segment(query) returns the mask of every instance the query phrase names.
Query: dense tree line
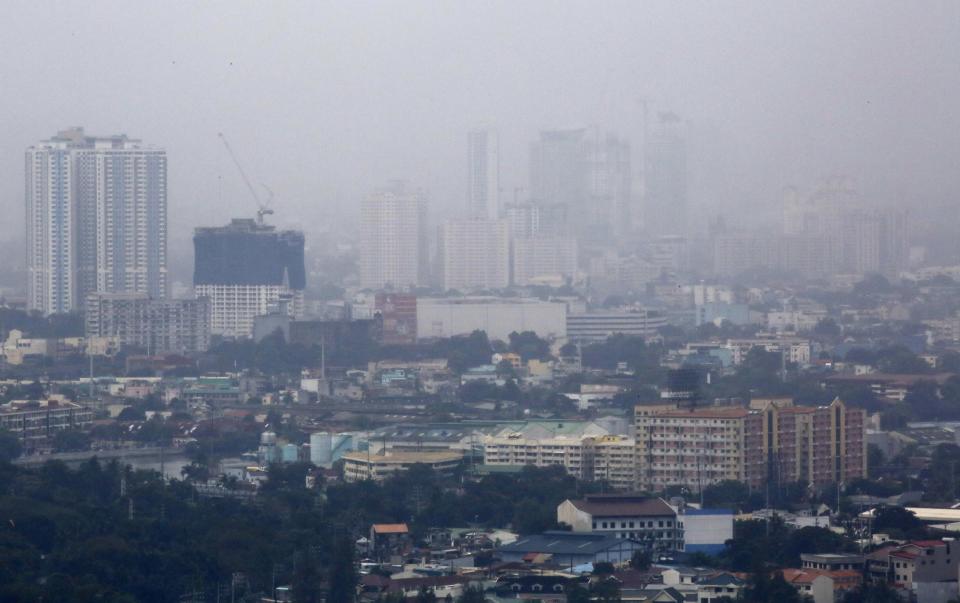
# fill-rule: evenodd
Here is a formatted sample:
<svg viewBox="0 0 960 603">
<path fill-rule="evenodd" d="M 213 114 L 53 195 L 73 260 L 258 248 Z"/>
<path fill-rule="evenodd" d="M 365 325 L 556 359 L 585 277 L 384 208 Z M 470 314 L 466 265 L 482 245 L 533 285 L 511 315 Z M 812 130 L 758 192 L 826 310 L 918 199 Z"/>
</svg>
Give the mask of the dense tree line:
<svg viewBox="0 0 960 603">
<path fill-rule="evenodd" d="M 525 534 L 555 527 L 555 506 L 565 498 L 581 495 L 584 487 L 558 467 L 544 469 L 526 468 L 518 476 L 493 475 L 462 483 L 441 479 L 423 467 L 381 484 L 371 482 L 331 484 L 321 489 L 305 489 L 306 464 L 273 466 L 255 504 L 200 497 L 186 481 L 164 482 L 156 472 L 135 471 L 91 461 L 74 471 L 55 461 L 33 471 L 0 463 L 0 601 L 113 601 L 170 602 L 191 591 L 211 595 L 239 572 L 245 580 L 243 596 L 269 592 L 272 584 L 291 584 L 297 601 L 318 601 L 323 595 L 332 603 L 351 601 L 356 577 L 353 568 L 353 540 L 367 532 L 372 522 L 409 522 L 415 535 L 423 535 L 428 526 L 448 525 L 512 526 Z"/>
</svg>

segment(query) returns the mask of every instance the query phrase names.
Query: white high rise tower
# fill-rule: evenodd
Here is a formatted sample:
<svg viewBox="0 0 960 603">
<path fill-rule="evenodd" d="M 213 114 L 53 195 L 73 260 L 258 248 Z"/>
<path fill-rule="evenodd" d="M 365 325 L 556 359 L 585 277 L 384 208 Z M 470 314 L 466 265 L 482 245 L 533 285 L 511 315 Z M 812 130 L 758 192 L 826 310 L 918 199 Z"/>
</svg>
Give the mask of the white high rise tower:
<svg viewBox="0 0 960 603">
<path fill-rule="evenodd" d="M 468 212 L 468 217 L 474 218 L 497 219 L 500 211 L 499 152 L 499 141 L 497 131 L 490 129 L 477 129 L 468 133 L 468 188 L 467 192 Z"/>
<path fill-rule="evenodd" d="M 427 209 L 426 200 L 421 192 L 411 189 L 401 182 L 393 182 L 391 186 L 366 198 L 361 204 L 360 280 L 363 287 L 372 289 L 401 288 L 426 284 L 428 268 L 428 246 L 426 220 Z"/>
<path fill-rule="evenodd" d="M 167 239 L 166 154 L 163 149 L 147 146 L 124 135 L 105 137 L 86 136 L 82 128 L 72 128 L 27 149 L 25 178 L 28 280 L 28 308 L 47 314 L 69 312 L 80 308 L 86 295 L 93 292 L 114 293 L 118 292 L 143 293 L 155 298 L 165 297 L 168 285 L 166 263 Z"/>
</svg>

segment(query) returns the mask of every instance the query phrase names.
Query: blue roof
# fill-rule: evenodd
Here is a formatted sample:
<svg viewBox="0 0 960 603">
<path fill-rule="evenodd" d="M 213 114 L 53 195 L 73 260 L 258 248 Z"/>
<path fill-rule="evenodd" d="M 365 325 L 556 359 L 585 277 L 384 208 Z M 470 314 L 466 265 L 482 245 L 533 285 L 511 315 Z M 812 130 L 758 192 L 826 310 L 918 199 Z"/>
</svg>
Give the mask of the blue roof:
<svg viewBox="0 0 960 603">
<path fill-rule="evenodd" d="M 530 553 L 547 553 L 559 555 L 590 555 L 605 551 L 627 543 L 640 546 L 638 542 L 628 539 L 620 539 L 612 535 L 592 533 L 580 533 L 561 531 L 549 531 L 542 534 L 522 537 L 516 542 L 499 547 L 499 551 L 525 554 Z"/>
<path fill-rule="evenodd" d="M 719 508 L 703 509 L 699 509 L 685 508 L 683 514 L 686 515 L 734 515 L 733 511 L 730 509 Z"/>
</svg>

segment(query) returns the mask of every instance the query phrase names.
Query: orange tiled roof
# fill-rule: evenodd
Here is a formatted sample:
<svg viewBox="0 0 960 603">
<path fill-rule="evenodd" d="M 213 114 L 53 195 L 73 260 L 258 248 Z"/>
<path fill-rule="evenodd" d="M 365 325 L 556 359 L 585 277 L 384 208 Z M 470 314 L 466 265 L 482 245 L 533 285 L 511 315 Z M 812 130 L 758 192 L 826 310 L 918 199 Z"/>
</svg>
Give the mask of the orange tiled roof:
<svg viewBox="0 0 960 603">
<path fill-rule="evenodd" d="M 373 524 L 373 532 L 379 534 L 404 534 L 409 533 L 409 529 L 405 523 L 401 523 L 397 524 Z"/>
</svg>

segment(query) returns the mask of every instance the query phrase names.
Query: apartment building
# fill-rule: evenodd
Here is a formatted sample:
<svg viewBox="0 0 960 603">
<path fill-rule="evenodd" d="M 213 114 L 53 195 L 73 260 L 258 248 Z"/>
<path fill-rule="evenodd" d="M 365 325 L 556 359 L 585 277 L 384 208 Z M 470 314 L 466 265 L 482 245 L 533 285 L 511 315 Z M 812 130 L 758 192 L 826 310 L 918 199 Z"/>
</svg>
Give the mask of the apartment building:
<svg viewBox="0 0 960 603">
<path fill-rule="evenodd" d="M 170 353 L 193 353 L 206 351 L 209 346 L 211 330 L 210 323 L 210 304 L 208 298 L 192 299 L 151 299 L 148 295 L 140 293 L 93 293 L 88 295 L 84 317 L 85 333 L 88 338 L 98 338 L 115 337 L 121 345 L 141 348 L 149 354 Z"/>
<path fill-rule="evenodd" d="M 40 400 L 16 400 L 0 405 L 0 429 L 7 430 L 22 440 L 28 448 L 47 439 L 59 431 L 90 427 L 93 419 L 92 411 L 61 396 L 52 396 L 48 399 Z"/>
<path fill-rule="evenodd" d="M 168 289 L 167 258 L 167 159 L 165 151 L 124 135 L 90 136 L 80 126 L 60 131 L 54 136 L 26 149 L 25 166 L 27 285 L 28 309 L 46 314 L 63 313 L 79 310 L 89 292 L 142 292 L 156 298 L 165 297 Z"/>
<path fill-rule="evenodd" d="M 484 437 L 484 461 L 486 465 L 515 466 L 533 465 L 540 467 L 562 465 L 569 474 L 581 479 L 606 481 L 614 489 L 623 491 L 632 489 L 636 481 L 635 446 L 634 439 L 617 435 L 591 435 L 588 429 L 587 433 L 573 434 L 560 434 L 549 436 L 526 435 L 519 433 L 506 433 Z"/>
<path fill-rule="evenodd" d="M 652 413 L 638 412 L 636 419 L 636 434 L 638 486 L 642 491 L 661 491 L 672 485 L 686 486 L 697 491 L 707 485 L 726 480 L 744 481 L 744 438 L 745 420 L 750 413 L 745 408 L 704 408 L 695 410 L 675 409 Z"/>
<path fill-rule="evenodd" d="M 866 477 L 865 410 L 847 407 L 839 398 L 828 405 L 816 407 L 795 407 L 789 399 L 754 401 L 749 408 L 729 408 L 671 409 L 651 412 L 647 407 L 639 407 L 635 415 L 638 488 L 644 491 L 660 491 L 669 486 L 685 486 L 693 492 L 724 480 L 737 480 L 758 488 L 769 482 L 782 483 L 803 480 L 818 485 L 822 485 Z"/>
</svg>

